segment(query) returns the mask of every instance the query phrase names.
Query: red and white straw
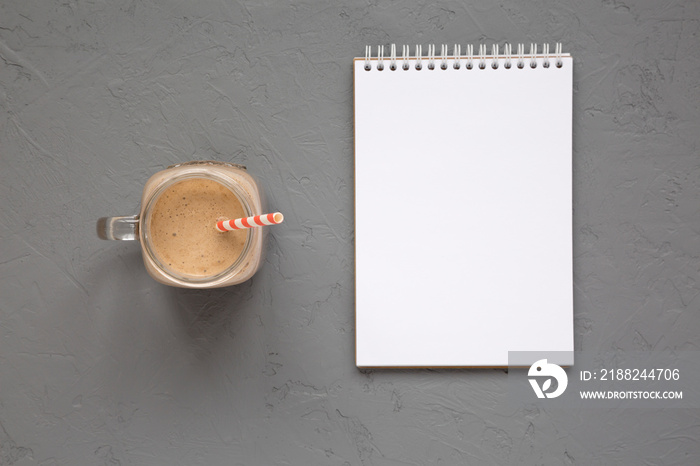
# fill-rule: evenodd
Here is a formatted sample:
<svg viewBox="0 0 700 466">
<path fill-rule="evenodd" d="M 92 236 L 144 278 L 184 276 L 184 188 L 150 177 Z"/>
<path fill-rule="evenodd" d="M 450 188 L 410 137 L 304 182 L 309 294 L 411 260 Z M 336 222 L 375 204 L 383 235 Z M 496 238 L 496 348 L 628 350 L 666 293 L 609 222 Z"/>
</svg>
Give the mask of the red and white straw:
<svg viewBox="0 0 700 466">
<path fill-rule="evenodd" d="M 241 218 L 230 220 L 221 220 L 216 223 L 216 227 L 218 231 L 223 232 L 257 227 L 282 223 L 284 217 L 281 212 L 253 216 L 245 218 Z"/>
</svg>

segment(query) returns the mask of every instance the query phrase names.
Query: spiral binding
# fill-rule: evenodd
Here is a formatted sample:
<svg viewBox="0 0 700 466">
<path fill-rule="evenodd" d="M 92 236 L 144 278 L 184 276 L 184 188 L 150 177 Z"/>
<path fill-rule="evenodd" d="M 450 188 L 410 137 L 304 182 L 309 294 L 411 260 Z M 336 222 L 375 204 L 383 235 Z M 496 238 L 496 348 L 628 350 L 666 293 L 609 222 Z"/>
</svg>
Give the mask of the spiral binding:
<svg viewBox="0 0 700 466">
<path fill-rule="evenodd" d="M 499 68 L 502 62 L 505 69 L 511 69 L 514 61 L 516 69 L 523 69 L 527 60 L 531 68 L 538 68 L 538 59 L 542 59 L 541 65 L 545 68 L 549 68 L 552 60 L 557 68 L 563 68 L 562 43 L 555 43 L 554 52 L 550 54 L 550 44 L 545 43 L 542 47 L 542 53 L 538 55 L 538 46 L 535 42 L 530 44 L 530 53 L 525 55 L 525 44 L 519 43 L 514 55 L 512 45 L 507 43 L 503 47 L 503 53 L 500 53 L 499 44 L 492 44 L 491 54 L 487 54 L 487 47 L 484 43 L 479 45 L 478 54 L 474 55 L 474 45 L 466 45 L 466 53 L 462 55 L 462 48 L 460 44 L 454 44 L 452 56 L 448 52 L 448 44 L 441 44 L 440 55 L 436 55 L 436 48 L 434 44 L 429 44 L 426 56 L 422 52 L 422 45 L 416 44 L 415 53 L 411 56 L 410 46 L 406 45 L 402 46 L 401 66 L 397 65 L 398 61 L 395 44 L 391 44 L 390 53 L 388 60 L 390 71 L 411 69 L 410 61 L 414 61 L 414 68 L 420 71 L 423 67 L 423 61 L 427 61 L 427 70 L 433 70 L 437 69 L 448 70 L 448 60 L 453 60 L 453 69 L 458 70 L 462 68 L 462 61 L 465 61 L 464 68 L 468 70 L 473 70 L 475 60 L 479 69 L 485 69 L 488 61 L 493 69 Z M 364 68 L 367 72 L 373 69 L 372 63 L 377 62 L 375 67 L 379 72 L 385 69 L 384 45 L 377 46 L 376 58 L 372 56 L 372 46 L 367 45 L 365 49 Z M 440 66 L 435 66 L 437 61 Z"/>
</svg>

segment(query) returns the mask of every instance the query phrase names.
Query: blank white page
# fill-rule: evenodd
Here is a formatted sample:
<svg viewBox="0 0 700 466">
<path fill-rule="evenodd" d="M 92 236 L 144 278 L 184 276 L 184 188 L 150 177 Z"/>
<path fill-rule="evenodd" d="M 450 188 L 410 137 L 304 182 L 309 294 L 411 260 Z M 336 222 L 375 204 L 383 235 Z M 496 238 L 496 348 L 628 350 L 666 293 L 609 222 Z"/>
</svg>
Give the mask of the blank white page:
<svg viewBox="0 0 700 466">
<path fill-rule="evenodd" d="M 364 59 L 354 60 L 356 308 L 356 363 L 358 367 L 449 367 L 508 366 L 508 351 L 573 351 L 572 220 L 572 58 L 565 55 L 562 68 L 544 66 L 541 57 L 533 70 L 527 57 L 524 69 L 500 66 L 492 70 L 490 58 L 485 69 L 466 69 L 464 58 L 458 71 L 448 59 L 448 68 L 429 70 L 424 58 L 422 70 L 408 69 L 389 70 L 389 61 L 384 59 L 384 70 L 364 70 Z M 551 361 L 560 364 L 573 364 L 573 353 L 570 360 Z"/>
</svg>

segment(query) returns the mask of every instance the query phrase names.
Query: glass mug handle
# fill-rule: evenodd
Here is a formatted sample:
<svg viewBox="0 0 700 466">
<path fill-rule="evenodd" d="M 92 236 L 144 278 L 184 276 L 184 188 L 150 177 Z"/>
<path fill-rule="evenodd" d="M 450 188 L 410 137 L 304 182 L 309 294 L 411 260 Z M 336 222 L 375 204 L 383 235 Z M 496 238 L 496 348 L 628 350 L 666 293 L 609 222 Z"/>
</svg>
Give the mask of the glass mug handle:
<svg viewBox="0 0 700 466">
<path fill-rule="evenodd" d="M 99 218 L 96 225 L 97 234 L 100 239 L 107 240 L 119 240 L 130 241 L 139 239 L 139 215 L 133 216 L 107 217 Z"/>
</svg>

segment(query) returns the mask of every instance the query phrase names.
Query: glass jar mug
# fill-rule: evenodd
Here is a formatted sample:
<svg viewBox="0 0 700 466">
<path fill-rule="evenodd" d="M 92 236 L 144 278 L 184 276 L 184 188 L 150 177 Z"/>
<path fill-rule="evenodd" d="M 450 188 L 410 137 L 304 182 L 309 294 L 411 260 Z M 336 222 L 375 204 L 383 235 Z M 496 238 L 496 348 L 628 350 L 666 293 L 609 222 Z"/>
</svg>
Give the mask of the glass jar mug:
<svg viewBox="0 0 700 466">
<path fill-rule="evenodd" d="M 262 227 L 223 232 L 218 231 L 214 225 L 219 220 L 263 215 L 265 206 L 260 188 L 244 166 L 229 163 L 210 161 L 194 161 L 171 166 L 155 174 L 146 183 L 142 194 L 140 214 L 133 216 L 111 217 L 100 218 L 97 223 L 98 238 L 110 240 L 140 240 L 144 263 L 148 272 L 156 281 L 168 285 L 187 288 L 216 288 L 238 284 L 252 277 L 263 262 L 263 245 L 267 228 Z"/>
</svg>

